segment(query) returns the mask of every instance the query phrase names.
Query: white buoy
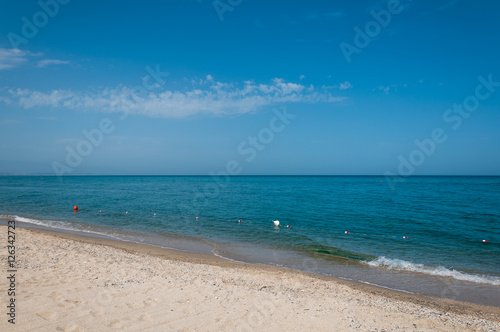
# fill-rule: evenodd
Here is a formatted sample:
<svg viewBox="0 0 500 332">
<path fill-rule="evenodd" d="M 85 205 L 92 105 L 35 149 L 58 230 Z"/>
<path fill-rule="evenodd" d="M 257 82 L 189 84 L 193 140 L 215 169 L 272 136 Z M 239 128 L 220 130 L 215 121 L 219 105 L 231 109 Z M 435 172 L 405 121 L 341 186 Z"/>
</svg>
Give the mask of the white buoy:
<svg viewBox="0 0 500 332">
<path fill-rule="evenodd" d="M 273 222 L 275 226 L 279 226 L 280 224 L 279 220 L 273 220 Z"/>
</svg>

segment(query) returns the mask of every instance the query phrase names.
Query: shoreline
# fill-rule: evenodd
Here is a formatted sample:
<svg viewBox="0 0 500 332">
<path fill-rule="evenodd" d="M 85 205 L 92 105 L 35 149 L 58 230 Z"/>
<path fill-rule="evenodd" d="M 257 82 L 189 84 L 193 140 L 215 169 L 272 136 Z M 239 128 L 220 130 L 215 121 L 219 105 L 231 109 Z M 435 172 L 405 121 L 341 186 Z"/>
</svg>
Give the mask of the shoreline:
<svg viewBox="0 0 500 332">
<path fill-rule="evenodd" d="M 55 237 L 97 245 L 107 246 L 134 254 L 144 254 L 168 260 L 194 264 L 205 264 L 212 265 L 224 268 L 235 268 L 267 271 L 279 273 L 286 273 L 312 277 L 320 280 L 329 281 L 348 286 L 351 288 L 376 295 L 380 295 L 393 299 L 401 300 L 424 305 L 436 308 L 444 308 L 445 311 L 453 311 L 459 314 L 468 313 L 483 313 L 491 308 L 491 314 L 497 314 L 500 322 L 500 308 L 453 300 L 437 298 L 388 288 L 356 281 L 348 280 L 331 276 L 287 268 L 255 263 L 247 263 L 225 258 L 212 254 L 206 254 L 161 247 L 147 244 L 112 239 L 96 238 L 90 236 L 59 232 L 55 230 L 35 229 L 30 230 Z"/>
<path fill-rule="evenodd" d="M 121 242 L 177 252 L 207 255 L 211 257 L 216 257 L 226 261 L 268 267 L 276 267 L 321 277 L 332 278 L 336 280 L 356 285 L 371 286 L 389 291 L 420 296 L 427 298 L 448 300 L 488 307 L 500 308 L 500 288 L 479 283 L 475 286 L 469 286 L 465 289 L 459 284 L 461 281 L 453 278 L 448 281 L 445 276 L 440 282 L 434 276 L 425 274 L 421 275 L 390 269 L 382 269 L 383 277 L 377 278 L 376 268 L 361 264 L 346 264 L 344 260 L 337 261 L 337 271 L 329 271 L 324 269 L 309 270 L 296 266 L 276 261 L 265 263 L 266 258 L 260 253 L 259 259 L 248 259 L 252 256 L 240 257 L 231 252 L 219 252 L 221 248 L 217 243 L 195 238 L 172 235 L 167 235 L 169 246 L 161 245 L 165 238 L 151 242 L 136 241 L 130 236 L 134 233 L 124 233 L 126 237 L 122 238 L 107 234 L 105 230 L 90 231 L 84 230 L 60 228 L 30 223 L 22 221 L 15 221 L 18 227 L 43 231 L 56 235 L 61 234 L 73 235 L 77 238 L 110 240 L 111 245 L 116 242 Z M 271 248 L 246 248 L 250 250 L 267 250 L 267 254 L 275 255 L 274 251 L 270 252 Z M 317 259 L 315 255 L 302 257 L 302 259 Z M 0 222 L 0 227 L 5 221 L 5 226 L 8 219 L 2 218 Z M 485 292 L 485 286 L 491 288 L 489 293 Z M 279 255 L 287 252 L 283 249 L 272 249 L 276 250 L 282 250 Z M 359 275 L 356 276 L 349 275 L 353 271 Z M 417 287 L 411 286 L 411 282 L 417 283 Z M 388 273 L 391 282 L 386 282 Z M 361 276 L 362 272 L 369 274 Z M 325 257 L 318 257 L 319 261 Z M 349 272 L 345 273 L 346 267 Z M 403 277 L 399 280 L 394 279 Z"/>
<path fill-rule="evenodd" d="M 291 303 L 281 297 L 291 298 L 296 297 L 302 302 L 313 301 L 320 312 L 333 302 L 338 305 L 330 313 L 338 313 L 339 303 L 343 303 L 344 311 L 365 303 L 362 311 L 352 315 L 359 322 L 361 314 L 380 320 L 380 314 L 366 313 L 367 308 L 372 311 L 379 310 L 380 302 L 390 308 L 387 321 L 368 326 L 382 327 L 393 323 L 399 325 L 411 322 L 418 317 L 429 316 L 434 323 L 452 324 L 450 330 L 458 328 L 476 330 L 479 323 L 500 328 L 500 308 L 423 296 L 313 273 L 265 265 L 244 263 L 221 258 L 214 255 L 193 253 L 157 247 L 145 244 L 98 238 L 46 230 L 17 227 L 18 259 L 22 264 L 18 269 L 20 288 L 29 287 L 29 294 L 35 294 L 42 291 L 38 282 L 24 284 L 23 279 L 39 280 L 49 266 L 59 280 L 66 273 L 73 273 L 79 286 L 72 292 L 85 298 L 95 296 L 95 290 L 119 288 L 136 297 L 142 297 L 145 290 L 137 291 L 139 285 L 150 285 L 149 291 L 155 294 L 157 288 L 169 292 L 194 298 L 203 293 L 209 299 L 213 293 L 230 292 L 226 295 L 243 292 L 248 301 L 256 300 L 265 294 L 268 299 L 266 303 L 271 303 L 277 307 L 288 307 Z M 217 313 L 222 310 L 219 306 L 227 301 L 236 308 L 242 304 L 231 297 L 212 303 Z M 116 282 L 116 274 L 124 278 L 138 274 L 134 281 Z M 115 263 L 125 258 L 134 264 L 115 267 Z M 7 226 L 1 226 L 1 240 L 6 243 Z M 180 266 L 188 270 L 177 274 L 169 270 Z M 55 265 L 51 261 L 60 256 L 66 256 L 65 260 Z M 40 314 L 26 308 L 29 316 L 40 318 Z M 334 318 L 320 315 L 320 321 L 328 323 Z M 87 265 L 90 258 L 100 260 L 101 264 Z M 170 286 L 176 283 L 175 291 L 164 285 L 166 279 Z M 185 311 L 193 310 L 188 301 L 180 306 L 187 305 Z M 108 317 L 122 316 L 113 310 Z M 88 272 L 98 274 L 86 280 Z M 55 310 L 41 315 L 55 316 Z M 405 316 L 400 321 L 390 315 Z M 23 253 L 31 252 L 33 257 L 24 257 Z M 306 306 L 310 308 L 311 304 L 304 303 L 296 309 Z M 87 261 L 78 259 L 82 255 L 87 256 Z M 52 285 L 56 280 L 43 280 Z M 111 300 L 108 305 L 120 306 Z M 31 300 L 19 298 L 20 303 Z M 72 297 L 71 292 L 61 297 Z M 226 318 L 226 327 L 232 326 Z M 307 298 L 299 296 L 306 292 Z M 42 322 L 51 320 L 42 317 Z M 103 266 L 101 262 L 107 262 L 108 266 Z M 31 244 L 22 243 L 29 239 Z M 170 268 L 162 269 L 163 264 Z M 341 315 L 335 319 L 346 318 Z M 61 250 L 60 246 L 70 249 Z M 411 323 L 408 328 L 415 328 Z M 40 319 L 32 319 L 34 323 Z M 85 301 L 75 300 L 80 303 Z"/>
</svg>

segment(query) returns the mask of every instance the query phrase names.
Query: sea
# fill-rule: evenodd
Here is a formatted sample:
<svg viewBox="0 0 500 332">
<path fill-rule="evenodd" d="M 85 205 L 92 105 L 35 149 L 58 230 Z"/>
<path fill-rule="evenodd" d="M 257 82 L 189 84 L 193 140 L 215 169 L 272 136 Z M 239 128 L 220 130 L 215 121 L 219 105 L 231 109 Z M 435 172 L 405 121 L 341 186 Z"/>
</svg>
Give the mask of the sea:
<svg viewBox="0 0 500 332">
<path fill-rule="evenodd" d="M 220 176 L 0 176 L 0 223 L 6 225 L 8 220 L 14 220 L 18 226 L 40 228 L 140 243 L 186 251 L 211 254 L 231 260 L 282 267 L 316 273 L 416 294 L 500 307 L 500 177 L 418 176 L 395 179 L 375 176 Z"/>
</svg>

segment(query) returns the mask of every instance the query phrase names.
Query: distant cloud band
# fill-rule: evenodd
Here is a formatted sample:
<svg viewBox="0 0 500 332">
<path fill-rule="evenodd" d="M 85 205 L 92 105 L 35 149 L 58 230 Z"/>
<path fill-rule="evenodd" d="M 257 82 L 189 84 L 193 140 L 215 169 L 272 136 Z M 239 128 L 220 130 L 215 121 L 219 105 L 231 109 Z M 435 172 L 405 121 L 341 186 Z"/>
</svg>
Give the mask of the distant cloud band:
<svg viewBox="0 0 500 332">
<path fill-rule="evenodd" d="M 0 48 L 0 70 L 13 69 L 30 63 L 32 57 L 39 57 L 43 56 L 43 53 L 34 53 L 17 49 L 10 49 Z M 40 68 L 44 68 L 50 65 L 60 65 L 69 64 L 69 61 L 60 60 L 56 59 L 43 59 L 36 62 L 36 67 Z"/>
<path fill-rule="evenodd" d="M 255 112 L 263 107 L 286 103 L 336 103 L 344 101 L 346 97 L 334 96 L 323 88 L 318 90 L 313 86 L 305 86 L 297 83 L 287 82 L 279 78 L 273 79 L 270 84 L 258 84 L 252 81 L 246 81 L 242 83 L 229 83 L 217 82 L 209 74 L 206 79 L 189 81 L 196 86 L 184 91 L 171 91 L 149 92 L 140 94 L 134 89 L 128 87 L 108 88 L 101 91 L 91 92 L 75 92 L 68 90 L 53 90 L 49 92 L 34 91 L 26 89 L 9 90 L 9 97 L 0 99 L 12 104 L 16 104 L 24 108 L 47 107 L 80 110 L 91 110 L 110 113 L 115 112 L 165 118 L 181 118 L 199 114 L 220 116 Z"/>
</svg>

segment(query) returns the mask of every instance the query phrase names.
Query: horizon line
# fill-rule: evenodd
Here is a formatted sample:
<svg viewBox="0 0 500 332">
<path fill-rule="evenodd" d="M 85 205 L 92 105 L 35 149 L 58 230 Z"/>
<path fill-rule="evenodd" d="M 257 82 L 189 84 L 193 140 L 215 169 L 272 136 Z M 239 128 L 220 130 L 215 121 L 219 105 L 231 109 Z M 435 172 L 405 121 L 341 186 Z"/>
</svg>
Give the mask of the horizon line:
<svg viewBox="0 0 500 332">
<path fill-rule="evenodd" d="M 41 176 L 50 177 L 125 177 L 222 177 L 297 177 L 382 177 L 386 178 L 386 175 L 362 174 L 258 174 L 236 175 L 223 175 L 219 174 L 213 175 L 202 174 L 204 175 L 196 174 L 152 174 L 148 175 L 142 174 L 88 174 L 58 175 L 46 173 L 32 173 L 30 174 L 0 174 L 0 177 L 15 177 L 28 176 L 37 177 Z M 443 174 L 431 174 L 429 175 L 412 175 L 404 176 L 400 175 L 388 176 L 391 177 L 399 177 L 403 178 L 420 177 L 500 177 L 500 174 L 494 175 L 496 174 L 477 175 L 471 174 L 466 175 L 460 174 L 449 175 Z"/>
</svg>

